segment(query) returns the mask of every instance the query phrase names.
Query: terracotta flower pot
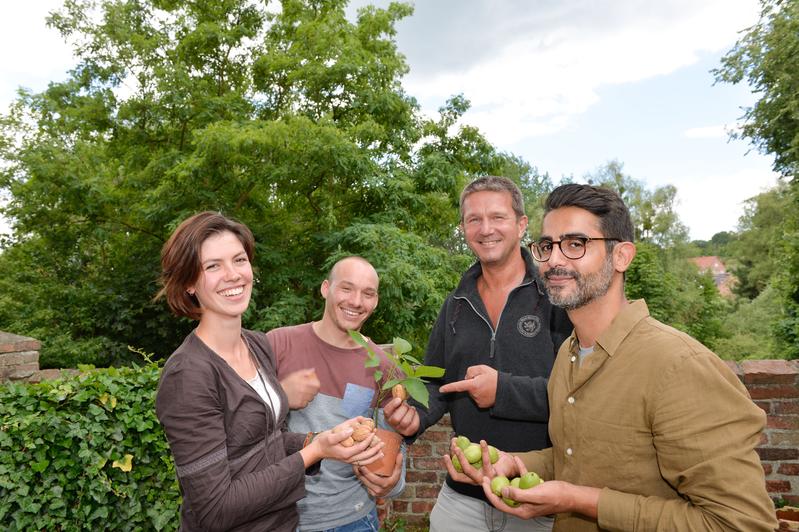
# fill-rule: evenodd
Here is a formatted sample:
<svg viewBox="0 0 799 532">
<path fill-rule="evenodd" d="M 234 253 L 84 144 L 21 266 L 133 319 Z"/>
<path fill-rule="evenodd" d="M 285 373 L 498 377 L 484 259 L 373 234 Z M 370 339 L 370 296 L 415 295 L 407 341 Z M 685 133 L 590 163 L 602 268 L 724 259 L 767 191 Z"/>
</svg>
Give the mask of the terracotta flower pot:
<svg viewBox="0 0 799 532">
<path fill-rule="evenodd" d="M 384 457 L 371 463 L 366 466 L 369 470 L 376 474 L 384 476 L 390 476 L 393 471 L 397 454 L 400 450 L 400 446 L 403 438 L 400 434 L 390 430 L 378 428 L 375 433 L 385 444 L 382 450 Z"/>
</svg>

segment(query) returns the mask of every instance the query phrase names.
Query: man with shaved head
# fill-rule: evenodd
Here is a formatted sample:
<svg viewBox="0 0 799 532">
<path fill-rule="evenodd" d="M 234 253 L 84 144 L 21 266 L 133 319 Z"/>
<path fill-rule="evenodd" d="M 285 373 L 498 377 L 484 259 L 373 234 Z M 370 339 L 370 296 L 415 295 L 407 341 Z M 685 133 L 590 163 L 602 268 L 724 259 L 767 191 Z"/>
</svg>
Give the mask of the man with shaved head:
<svg viewBox="0 0 799 532">
<path fill-rule="evenodd" d="M 277 359 L 277 375 L 289 399 L 289 429 L 298 432 L 319 432 L 357 415 L 371 416 L 371 407 L 380 409 L 380 426 L 387 428 L 382 420 L 382 405 L 374 405 L 379 390 L 373 376 L 374 368 L 366 368 L 364 363 L 368 356 L 366 350 L 353 341 L 348 330 L 359 331 L 378 305 L 379 277 L 374 267 L 362 257 L 348 256 L 335 263 L 321 285 L 320 291 L 325 303 L 323 315 L 319 321 L 275 329 L 266 334 Z M 328 461 L 321 463 L 321 474 L 306 478 L 306 497 L 298 503 L 301 531 L 325 531 L 350 532 L 379 530 L 375 498 L 397 496 L 404 488 L 404 453 L 399 453 L 393 473 L 386 477 L 376 475 L 364 467 Z M 383 358 L 379 369 L 386 373 L 389 369 L 389 363 L 381 349 L 370 340 L 370 347 Z"/>
</svg>

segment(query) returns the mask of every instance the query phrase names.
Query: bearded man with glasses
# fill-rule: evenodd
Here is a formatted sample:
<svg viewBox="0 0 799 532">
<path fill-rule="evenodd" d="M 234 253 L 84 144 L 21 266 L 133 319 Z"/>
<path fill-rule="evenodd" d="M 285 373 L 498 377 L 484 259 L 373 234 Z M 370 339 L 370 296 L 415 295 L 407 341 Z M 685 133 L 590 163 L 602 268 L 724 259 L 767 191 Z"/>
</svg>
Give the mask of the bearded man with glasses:
<svg viewBox="0 0 799 532">
<path fill-rule="evenodd" d="M 531 247 L 551 302 L 566 309 L 575 329 L 572 336 L 561 346 L 548 384 L 551 448 L 512 456 L 502 452 L 498 462 L 471 477 L 483 485 L 486 496 L 497 508 L 523 518 L 556 513 L 554 530 L 574 532 L 606 530 L 700 530 L 773 531 L 777 526 L 773 504 L 767 495 L 763 468 L 755 450 L 765 423 L 765 413 L 753 403 L 738 377 L 715 355 L 695 339 L 650 317 L 645 301 L 627 301 L 624 291 L 624 274 L 634 258 L 633 227 L 627 207 L 615 191 L 587 185 L 571 184 L 556 188 L 547 198 L 541 236 Z M 491 492 L 489 478 L 494 475 L 519 476 L 530 469 L 548 481 L 529 489 L 504 488 L 501 494 L 522 504 L 513 508 Z"/>
</svg>

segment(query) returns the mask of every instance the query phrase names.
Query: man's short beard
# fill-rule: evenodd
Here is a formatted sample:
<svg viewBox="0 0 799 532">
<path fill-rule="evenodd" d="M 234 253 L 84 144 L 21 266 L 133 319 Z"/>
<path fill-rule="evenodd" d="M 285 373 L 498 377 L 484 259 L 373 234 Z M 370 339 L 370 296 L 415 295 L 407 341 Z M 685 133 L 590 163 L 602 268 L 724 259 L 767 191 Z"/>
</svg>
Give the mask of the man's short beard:
<svg viewBox="0 0 799 532">
<path fill-rule="evenodd" d="M 614 270 L 611 257 L 608 257 L 599 271 L 587 274 L 580 274 L 579 272 L 562 268 L 549 270 L 544 275 L 547 294 L 551 303 L 568 311 L 578 309 L 603 296 L 608 292 L 612 281 Z M 546 281 L 549 277 L 556 276 L 570 276 L 575 280 L 576 289 L 569 294 L 562 294 L 562 288 L 552 289 Z"/>
</svg>

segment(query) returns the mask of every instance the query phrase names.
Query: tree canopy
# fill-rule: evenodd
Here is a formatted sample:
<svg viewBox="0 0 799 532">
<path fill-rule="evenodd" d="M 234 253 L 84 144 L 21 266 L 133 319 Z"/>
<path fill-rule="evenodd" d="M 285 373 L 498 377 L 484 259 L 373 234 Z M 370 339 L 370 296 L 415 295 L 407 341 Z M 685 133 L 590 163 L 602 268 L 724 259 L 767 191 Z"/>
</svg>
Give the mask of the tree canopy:
<svg viewBox="0 0 799 532">
<path fill-rule="evenodd" d="M 188 2 L 115 0 L 97 4 L 88 0 L 71 0 L 48 20 L 75 49 L 79 62 L 65 81 L 53 82 L 42 93 L 21 92 L 11 112 L 2 118 L 0 186 L 11 195 L 4 213 L 13 220 L 13 237 L 0 258 L 7 275 L 1 282 L 0 327 L 45 339 L 43 365 L 109 364 L 126 358 L 128 343 L 165 357 L 192 325 L 168 316 L 163 302 L 153 303 L 162 243 L 181 220 L 202 209 L 218 210 L 247 224 L 256 235 L 258 284 L 244 326 L 261 329 L 313 319 L 320 315 L 319 285 L 331 263 L 344 254 L 360 254 L 374 263 L 381 275 L 381 304 L 365 332 L 380 341 L 399 335 L 424 346 L 428 328 L 445 296 L 471 259 L 456 233 L 458 193 L 469 176 L 511 172 L 527 190 L 547 183 L 528 164 L 497 150 L 473 128 L 453 126 L 470 105 L 459 95 L 444 104 L 437 120 L 423 118 L 414 99 L 403 91 L 400 81 L 409 68 L 394 43 L 395 23 L 413 12 L 408 4 L 361 8 L 354 22 L 345 18 L 345 0 L 284 0 L 277 8 L 253 1 Z"/>
<path fill-rule="evenodd" d="M 352 20 L 345 15 L 346 0 L 316 0 L 184 2 L 169 0 L 69 0 L 48 19 L 75 51 L 78 61 L 65 80 L 53 82 L 42 92 L 21 91 L 11 110 L 0 118 L 0 189 L 10 200 L 1 212 L 12 220 L 13 235 L 0 244 L 0 329 L 41 339 L 43 367 L 122 364 L 134 357 L 128 345 L 164 357 L 178 345 L 193 323 L 170 316 L 163 302 L 156 302 L 160 247 L 183 218 L 202 210 L 218 210 L 248 225 L 256 236 L 256 282 L 244 326 L 260 330 L 318 319 L 323 308 L 318 286 L 335 260 L 354 253 L 372 261 L 381 277 L 380 304 L 363 331 L 379 342 L 402 335 L 420 350 L 444 298 L 473 259 L 458 230 L 458 199 L 465 182 L 479 175 L 507 175 L 521 186 L 533 235 L 540 224 L 543 200 L 553 185 L 548 175 L 518 156 L 498 150 L 475 128 L 461 123 L 470 103 L 462 94 L 451 96 L 430 119 L 400 84 L 409 67 L 395 45 L 395 25 L 413 12 L 407 3 L 363 7 Z M 719 318 L 730 306 L 718 297 L 710 279 L 688 264 L 687 231 L 675 211 L 676 189 L 671 185 L 648 190 L 642 182 L 624 173 L 622 163 L 612 160 L 585 179 L 617 190 L 631 208 L 640 252 L 626 278 L 629 297 L 646 297 L 655 316 L 696 336 L 712 347 L 724 339 L 729 352 L 750 341 L 734 339 Z M 773 301 L 784 301 L 779 331 L 786 340 L 795 335 L 799 303 L 796 216 L 775 232 L 765 208 L 773 203 L 768 195 L 753 201 L 743 232 L 720 237 L 711 243 L 723 251 L 763 244 L 766 232 L 775 254 L 764 267 L 739 260 L 746 283 L 764 292 L 748 315 L 766 316 Z M 756 43 L 747 36 L 727 58 L 727 72 L 757 55 L 739 51 Z M 784 128 L 743 129 L 748 135 L 791 134 Z M 779 197 L 797 205 L 793 189 Z M 767 16 L 783 16 L 775 3 Z"/>
<path fill-rule="evenodd" d="M 799 169 L 799 3 L 795 1 L 773 0 L 761 0 L 761 13 L 758 23 L 749 28 L 723 59 L 721 67 L 714 71 L 717 81 L 729 83 L 747 83 L 758 97 L 755 104 L 745 109 L 742 126 L 737 136 L 747 138 L 759 150 L 774 157 L 774 169 L 790 182 L 788 208 L 784 210 L 778 243 L 779 249 L 778 272 L 771 281 L 777 292 L 776 298 L 781 302 L 781 317 L 776 330 L 789 357 L 799 357 L 799 181 L 796 174 Z"/>
</svg>

